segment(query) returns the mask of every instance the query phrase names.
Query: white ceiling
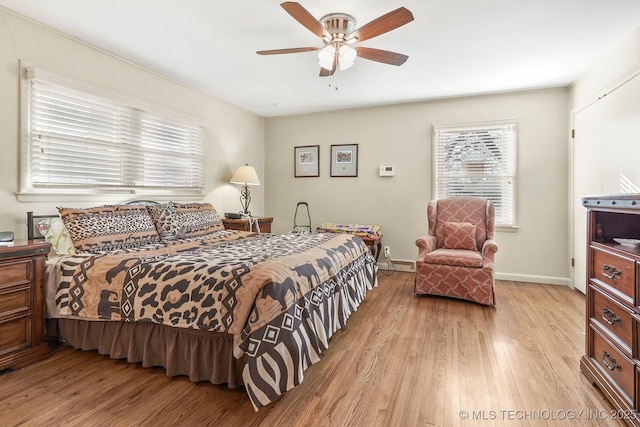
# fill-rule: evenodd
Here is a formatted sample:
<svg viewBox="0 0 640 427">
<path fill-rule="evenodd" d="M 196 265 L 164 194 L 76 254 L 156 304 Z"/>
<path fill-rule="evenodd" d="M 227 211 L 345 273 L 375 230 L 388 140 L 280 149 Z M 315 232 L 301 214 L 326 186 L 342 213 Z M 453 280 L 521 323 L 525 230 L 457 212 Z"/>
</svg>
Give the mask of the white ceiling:
<svg viewBox="0 0 640 427">
<path fill-rule="evenodd" d="M 604 53 L 621 42 L 640 26 L 640 0 L 299 0 L 316 19 L 333 12 L 349 13 L 357 19 L 358 27 L 402 5 L 413 13 L 415 21 L 360 44 L 364 46 L 394 51 L 408 55 L 408 62 L 398 67 L 358 58 L 354 66 L 331 77 L 318 77 L 317 52 L 264 56 L 257 55 L 255 51 L 291 47 L 322 46 L 320 39 L 296 21 L 280 7 L 281 0 L 0 0 L 0 4 L 100 48 L 164 75 L 202 90 L 228 102 L 263 116 L 276 116 L 507 91 L 566 86 L 577 78 Z"/>
</svg>

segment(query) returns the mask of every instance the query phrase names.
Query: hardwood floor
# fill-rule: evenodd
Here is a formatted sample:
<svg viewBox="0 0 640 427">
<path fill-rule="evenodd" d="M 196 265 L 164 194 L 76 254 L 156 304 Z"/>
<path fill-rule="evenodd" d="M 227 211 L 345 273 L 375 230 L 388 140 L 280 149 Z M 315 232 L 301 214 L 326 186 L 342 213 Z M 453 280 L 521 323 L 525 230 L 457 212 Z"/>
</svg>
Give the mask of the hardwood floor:
<svg viewBox="0 0 640 427">
<path fill-rule="evenodd" d="M 370 292 L 364 302 L 345 327 L 334 335 L 321 361 L 305 372 L 304 382 L 271 405 L 255 413 L 243 390 L 231 390 L 206 383 L 191 383 L 185 377 L 169 378 L 161 368 L 146 368 L 107 358 L 94 352 L 80 352 L 62 345 L 48 359 L 20 370 L 0 374 L 0 425 L 67 426 L 109 425 L 114 426 L 148 425 L 231 426 L 463 426 L 490 425 L 519 426 L 526 425 L 613 426 L 624 425 L 612 418 L 612 407 L 597 389 L 580 374 L 579 360 L 584 351 L 584 295 L 567 287 L 501 281 L 496 284 L 496 307 L 490 308 L 451 299 L 414 296 L 412 273 L 396 273 L 390 277 L 379 275 L 379 287 Z"/>
</svg>

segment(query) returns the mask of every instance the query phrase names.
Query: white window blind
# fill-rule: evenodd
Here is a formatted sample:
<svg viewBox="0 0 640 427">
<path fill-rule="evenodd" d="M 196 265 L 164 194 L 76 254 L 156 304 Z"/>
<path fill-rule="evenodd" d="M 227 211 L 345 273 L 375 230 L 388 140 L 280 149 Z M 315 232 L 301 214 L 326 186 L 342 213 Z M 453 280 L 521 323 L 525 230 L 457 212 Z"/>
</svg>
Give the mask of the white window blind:
<svg viewBox="0 0 640 427">
<path fill-rule="evenodd" d="M 85 92 L 45 78 L 38 78 L 30 69 L 27 73 L 28 91 L 28 133 L 27 140 L 29 189 L 36 192 L 40 189 L 85 189 L 89 188 L 127 190 L 198 190 L 204 188 L 204 143 L 202 126 L 167 117 L 132 106 L 117 99 Z"/>
<path fill-rule="evenodd" d="M 436 199 L 454 196 L 471 196 L 484 198 L 494 202 L 496 226 L 512 227 L 516 226 L 515 213 L 516 153 L 516 122 L 500 123 L 460 126 L 434 126 L 434 194 Z"/>
</svg>

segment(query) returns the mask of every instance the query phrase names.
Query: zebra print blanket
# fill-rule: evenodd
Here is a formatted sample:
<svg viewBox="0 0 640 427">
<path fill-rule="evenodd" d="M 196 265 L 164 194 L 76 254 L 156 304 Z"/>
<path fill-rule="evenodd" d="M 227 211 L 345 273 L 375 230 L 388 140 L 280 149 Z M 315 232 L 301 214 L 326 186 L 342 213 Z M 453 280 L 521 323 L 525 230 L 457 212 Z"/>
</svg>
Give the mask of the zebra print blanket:
<svg viewBox="0 0 640 427">
<path fill-rule="evenodd" d="M 327 348 L 329 338 L 342 327 L 364 298 L 367 291 L 377 285 L 377 265 L 364 243 L 354 236 L 333 234 L 299 235 L 255 234 L 223 230 L 205 237 L 118 251 L 74 254 L 58 259 L 56 272 L 55 311 L 58 317 L 135 322 L 151 322 L 178 327 L 230 333 L 234 335 L 234 356 L 248 355 L 243 378 L 250 400 L 256 410 L 278 398 L 281 394 L 302 382 L 306 368 L 318 361 L 320 353 Z"/>
</svg>

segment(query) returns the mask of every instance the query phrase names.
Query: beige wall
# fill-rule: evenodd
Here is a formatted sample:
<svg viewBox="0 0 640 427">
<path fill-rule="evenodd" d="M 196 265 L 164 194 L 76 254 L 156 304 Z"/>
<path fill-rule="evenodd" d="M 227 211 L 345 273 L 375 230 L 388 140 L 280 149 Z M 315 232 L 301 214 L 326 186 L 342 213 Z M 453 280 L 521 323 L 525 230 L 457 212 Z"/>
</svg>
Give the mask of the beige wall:
<svg viewBox="0 0 640 427">
<path fill-rule="evenodd" d="M 199 118 L 206 123 L 207 186 L 204 200 L 211 202 L 222 212 L 239 210 L 239 189 L 226 183 L 237 165 L 247 162 L 255 166 L 264 185 L 252 188 L 252 213 L 274 216 L 274 232 L 288 232 L 293 224 L 293 215 L 297 201 L 309 202 L 313 227 L 323 222 L 379 223 L 384 229 L 384 244 L 391 246 L 392 259 L 414 261 L 416 252 L 413 241 L 426 230 L 425 207 L 431 196 L 431 132 L 433 123 L 453 123 L 515 118 L 518 122 L 518 159 L 519 171 L 517 213 L 519 228 L 516 232 L 497 232 L 496 239 L 501 247 L 495 264 L 500 278 L 565 284 L 568 276 L 567 219 L 567 153 L 568 93 L 562 89 L 451 99 L 348 111 L 264 119 L 134 65 L 15 14 L 0 7 L 0 113 L 3 119 L 0 128 L 2 155 L 0 162 L 0 230 L 12 230 L 24 238 L 26 210 L 49 214 L 58 205 L 90 206 L 102 203 L 98 200 L 22 203 L 17 200 L 19 161 L 19 74 L 20 62 Z M 329 178 L 330 144 L 359 143 L 359 170 L 357 178 Z M 321 176 L 317 178 L 293 178 L 293 146 L 321 145 Z M 378 176 L 378 166 L 395 164 L 397 176 L 385 179 Z"/>
<path fill-rule="evenodd" d="M 21 203 L 17 201 L 19 166 L 19 110 L 20 104 L 19 77 L 20 63 L 36 67 L 136 99 L 196 117 L 205 122 L 206 162 L 206 184 L 204 200 L 212 203 L 222 212 L 240 210 L 239 189 L 227 183 L 236 167 L 246 162 L 256 166 L 260 178 L 264 180 L 264 119 L 129 63 L 0 7 L 0 118 L 0 145 L 2 155 L 0 159 L 0 230 L 13 230 L 18 238 L 26 237 L 26 212 L 47 213 L 55 212 L 55 206 L 93 206 L 105 202 L 97 198 L 82 200 L 60 200 L 55 203 Z M 264 187 L 253 187 L 251 210 L 256 213 L 264 213 Z"/>
<path fill-rule="evenodd" d="M 266 120 L 266 213 L 275 218 L 273 228 L 275 232 L 288 232 L 293 224 L 293 216 L 297 201 L 309 202 L 313 228 L 324 222 L 367 223 L 381 224 L 384 234 L 383 244 L 391 247 L 392 259 L 414 261 L 417 254 L 415 239 L 426 232 L 426 206 L 432 191 L 431 142 L 433 124 L 483 121 L 516 118 L 518 126 L 518 148 L 517 217 L 519 228 L 516 232 L 499 232 L 495 235 L 500 248 L 496 258 L 496 270 L 499 277 L 513 280 L 568 284 L 569 268 L 567 221 L 568 139 L 568 94 L 566 89 L 548 90 L 442 100 L 346 111 L 274 118 Z M 331 178 L 329 172 L 330 144 L 359 144 L 358 178 Z M 320 178 L 294 178 L 294 146 L 320 145 Z M 396 175 L 390 178 L 378 176 L 378 166 L 395 164 Z"/>
</svg>

